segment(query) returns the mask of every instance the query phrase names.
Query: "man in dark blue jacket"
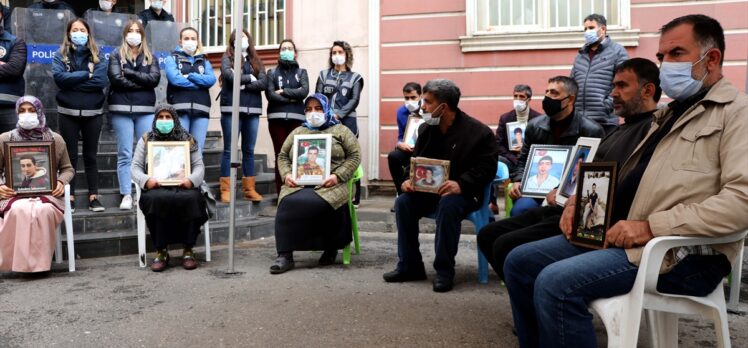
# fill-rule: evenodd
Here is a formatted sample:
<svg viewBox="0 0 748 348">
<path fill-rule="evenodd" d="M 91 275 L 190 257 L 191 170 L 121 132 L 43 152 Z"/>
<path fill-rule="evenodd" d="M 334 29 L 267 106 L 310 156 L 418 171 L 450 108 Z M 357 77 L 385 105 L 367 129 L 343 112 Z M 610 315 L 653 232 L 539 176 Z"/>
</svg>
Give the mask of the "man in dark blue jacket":
<svg viewBox="0 0 748 348">
<path fill-rule="evenodd" d="M 174 17 L 165 10 L 163 8 L 164 1 L 158 0 L 152 1 L 150 7 L 140 12 L 138 16 L 144 26 L 148 24 L 149 21 L 164 21 L 175 22 Z"/>
<path fill-rule="evenodd" d="M 43 0 L 33 4 L 28 7 L 30 9 L 41 9 L 62 10 L 67 10 L 74 14 L 75 14 L 74 8 L 63 0 Z"/>
</svg>

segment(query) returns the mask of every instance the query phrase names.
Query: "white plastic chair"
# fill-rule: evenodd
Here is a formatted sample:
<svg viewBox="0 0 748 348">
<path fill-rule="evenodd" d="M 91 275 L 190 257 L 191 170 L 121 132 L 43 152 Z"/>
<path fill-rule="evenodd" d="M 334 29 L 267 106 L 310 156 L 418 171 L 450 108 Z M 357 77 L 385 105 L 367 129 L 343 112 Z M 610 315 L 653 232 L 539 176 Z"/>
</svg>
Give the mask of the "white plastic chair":
<svg viewBox="0 0 748 348">
<path fill-rule="evenodd" d="M 133 183 L 136 188 L 136 199 L 133 200 L 137 210 L 137 223 L 138 245 L 138 258 L 140 267 L 146 267 L 146 242 L 145 233 L 146 227 L 145 218 L 139 206 L 139 200 L 141 196 L 141 189 L 134 181 Z M 206 221 L 203 226 L 203 230 L 205 241 L 205 255 L 207 263 L 211 261 L 210 234 L 209 221 Z"/>
<path fill-rule="evenodd" d="M 676 295 L 660 293 L 656 289 L 661 264 L 665 255 L 671 248 L 683 246 L 709 245 L 736 242 L 744 239 L 748 230 L 718 238 L 668 236 L 654 238 L 645 246 L 636 280 L 631 291 L 627 294 L 605 299 L 594 300 L 590 305 L 600 316 L 606 328 L 608 339 L 608 347 L 637 347 L 642 311 L 646 310 L 652 344 L 656 347 L 678 347 L 678 314 L 698 315 L 712 319 L 715 325 L 718 347 L 731 347 L 723 286 L 718 286 L 709 296 L 701 297 Z M 738 256 L 733 263 L 731 293 L 740 285 L 734 280 L 739 277 L 741 268 L 735 265 L 743 260 Z M 739 254 L 743 254 L 743 243 L 741 243 Z"/>
<path fill-rule="evenodd" d="M 65 205 L 64 214 L 64 218 L 67 240 L 68 258 L 69 272 L 75 272 L 74 232 L 73 231 L 72 214 L 70 202 L 70 187 L 68 183 L 64 187 L 64 199 Z M 61 226 L 58 226 L 57 231 L 57 240 L 55 252 L 55 261 L 59 264 L 63 262 L 61 232 Z"/>
</svg>

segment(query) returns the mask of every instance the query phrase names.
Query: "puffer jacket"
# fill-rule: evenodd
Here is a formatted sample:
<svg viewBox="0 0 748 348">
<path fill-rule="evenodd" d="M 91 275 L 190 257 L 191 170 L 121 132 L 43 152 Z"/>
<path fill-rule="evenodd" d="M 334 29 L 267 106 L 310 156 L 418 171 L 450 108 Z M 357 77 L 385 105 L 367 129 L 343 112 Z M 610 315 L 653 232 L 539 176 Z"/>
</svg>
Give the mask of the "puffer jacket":
<svg viewBox="0 0 748 348">
<path fill-rule="evenodd" d="M 628 54 L 622 46 L 606 36 L 591 61 L 589 55 L 590 46 L 586 45 L 580 49 L 575 59 L 571 73 L 571 78 L 575 79 L 579 87 L 575 108 L 578 115 L 588 118 L 597 122 L 601 125 L 618 125 L 618 117 L 613 114 L 613 101 L 610 95 L 615 66 L 628 59 Z"/>
</svg>

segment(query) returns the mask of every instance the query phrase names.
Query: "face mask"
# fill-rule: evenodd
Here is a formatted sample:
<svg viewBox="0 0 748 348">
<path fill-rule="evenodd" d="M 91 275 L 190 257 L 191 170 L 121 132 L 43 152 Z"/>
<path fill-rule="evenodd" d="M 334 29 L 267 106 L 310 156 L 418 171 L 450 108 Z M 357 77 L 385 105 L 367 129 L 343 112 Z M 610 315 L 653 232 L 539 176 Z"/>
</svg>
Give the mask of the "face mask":
<svg viewBox="0 0 748 348">
<path fill-rule="evenodd" d="M 34 113 L 22 113 L 18 115 L 19 119 L 18 124 L 21 128 L 28 130 L 33 129 L 39 126 L 38 114 Z"/>
<path fill-rule="evenodd" d="M 80 46 L 84 46 L 87 44 L 88 40 L 88 35 L 87 33 L 79 32 L 73 32 L 70 34 L 71 40 L 75 45 Z"/>
<path fill-rule="evenodd" d="M 131 32 L 126 35 L 126 42 L 131 46 L 138 46 L 141 44 L 142 40 L 142 35 L 139 33 Z"/>
<path fill-rule="evenodd" d="M 587 30 L 584 32 L 584 36 L 586 44 L 591 44 L 597 42 L 599 38 L 598 35 L 598 30 L 596 29 L 589 29 L 591 30 Z"/>
<path fill-rule="evenodd" d="M 155 10 L 161 10 L 163 7 L 163 1 L 152 1 L 151 3 L 151 7 Z"/>
<path fill-rule="evenodd" d="M 686 99 L 694 95 L 702 88 L 704 80 L 708 74 L 707 72 L 701 80 L 694 80 L 692 76 L 692 67 L 702 61 L 706 55 L 704 55 L 699 60 L 694 63 L 686 62 L 662 62 L 660 68 L 660 75 L 661 87 L 663 91 L 668 96 L 676 100 L 681 101 Z"/>
<path fill-rule="evenodd" d="M 242 50 L 246 51 L 247 50 L 249 46 L 249 42 L 247 38 L 242 38 L 241 42 L 241 46 Z"/>
<path fill-rule="evenodd" d="M 333 64 L 338 65 L 344 65 L 346 61 L 346 56 L 344 55 L 333 55 L 331 59 L 332 59 Z"/>
<path fill-rule="evenodd" d="M 292 51 L 281 51 L 280 54 L 280 59 L 283 61 L 293 61 L 294 59 L 294 52 Z"/>
<path fill-rule="evenodd" d="M 513 100 L 513 105 L 514 109 L 517 113 L 521 112 L 525 110 L 527 106 L 527 102 L 526 101 L 518 100 Z"/>
<path fill-rule="evenodd" d="M 308 112 L 310 113 L 306 113 L 306 120 L 308 124 L 315 128 L 317 128 L 321 126 L 325 123 L 325 116 L 323 112 Z"/>
<path fill-rule="evenodd" d="M 542 104 L 543 109 L 548 116 L 553 116 L 557 114 L 563 110 L 562 101 L 570 97 L 568 96 L 561 99 L 556 100 L 546 96 L 543 101 Z"/>
<path fill-rule="evenodd" d="M 418 101 L 413 101 L 409 100 L 404 103 L 409 112 L 415 112 L 419 107 L 420 102 Z"/>
<path fill-rule="evenodd" d="M 114 5 L 110 2 L 105 0 L 100 0 L 99 2 L 100 8 L 104 11 L 108 11 L 112 10 L 113 6 Z"/>
<path fill-rule="evenodd" d="M 441 118 L 441 104 L 432 112 L 425 112 L 421 115 L 425 123 L 431 126 L 435 126 L 439 125 Z M 437 114 L 440 116 L 435 116 Z"/>
<path fill-rule="evenodd" d="M 167 134 L 171 133 L 174 127 L 174 121 L 172 120 L 157 120 L 156 123 L 156 128 L 160 134 Z"/>
<path fill-rule="evenodd" d="M 197 46 L 197 41 L 193 40 L 186 40 L 182 41 L 182 48 L 185 52 L 189 54 L 193 54 L 196 52 Z"/>
</svg>

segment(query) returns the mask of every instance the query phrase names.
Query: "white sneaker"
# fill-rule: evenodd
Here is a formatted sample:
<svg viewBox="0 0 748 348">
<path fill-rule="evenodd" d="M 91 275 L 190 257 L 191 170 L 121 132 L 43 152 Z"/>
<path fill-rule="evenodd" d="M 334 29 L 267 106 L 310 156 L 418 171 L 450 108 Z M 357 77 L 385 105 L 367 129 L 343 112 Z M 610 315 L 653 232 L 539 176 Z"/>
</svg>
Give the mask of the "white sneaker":
<svg viewBox="0 0 748 348">
<path fill-rule="evenodd" d="M 131 195 L 126 195 L 124 196 L 123 197 L 121 203 L 119 207 L 122 210 L 131 210 L 132 208 L 133 203 Z"/>
</svg>

